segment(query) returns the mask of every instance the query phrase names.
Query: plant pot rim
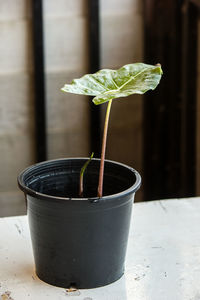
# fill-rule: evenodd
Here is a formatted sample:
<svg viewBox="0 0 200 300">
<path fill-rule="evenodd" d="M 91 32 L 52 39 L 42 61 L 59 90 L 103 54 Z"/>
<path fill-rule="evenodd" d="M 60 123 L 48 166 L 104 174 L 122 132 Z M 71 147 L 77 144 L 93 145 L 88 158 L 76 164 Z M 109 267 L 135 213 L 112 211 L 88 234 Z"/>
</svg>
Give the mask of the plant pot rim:
<svg viewBox="0 0 200 300">
<path fill-rule="evenodd" d="M 98 197 L 93 197 L 87 198 L 83 197 L 79 198 L 73 197 L 62 197 L 50 195 L 43 193 L 38 192 L 26 186 L 24 182 L 23 177 L 29 172 L 40 166 L 48 164 L 52 164 L 52 165 L 57 162 L 62 162 L 69 160 L 86 160 L 89 158 L 87 157 L 71 157 L 67 158 L 61 158 L 49 160 L 46 160 L 32 165 L 24 169 L 19 175 L 17 179 L 19 187 L 25 194 L 45 200 L 50 199 L 60 201 L 72 200 L 75 201 L 84 201 L 82 200 L 93 202 L 97 202 L 101 199 L 101 201 L 111 199 L 109 200 L 116 198 L 116 196 L 122 196 L 125 194 L 135 193 L 140 187 L 141 185 L 141 177 L 139 173 L 133 168 L 125 164 L 111 160 L 106 159 L 105 162 L 117 165 L 123 167 L 127 169 L 135 175 L 135 180 L 134 184 L 127 189 L 121 192 L 109 195 L 103 196 L 100 198 Z M 100 159 L 98 158 L 93 158 L 92 160 L 100 161 Z"/>
</svg>

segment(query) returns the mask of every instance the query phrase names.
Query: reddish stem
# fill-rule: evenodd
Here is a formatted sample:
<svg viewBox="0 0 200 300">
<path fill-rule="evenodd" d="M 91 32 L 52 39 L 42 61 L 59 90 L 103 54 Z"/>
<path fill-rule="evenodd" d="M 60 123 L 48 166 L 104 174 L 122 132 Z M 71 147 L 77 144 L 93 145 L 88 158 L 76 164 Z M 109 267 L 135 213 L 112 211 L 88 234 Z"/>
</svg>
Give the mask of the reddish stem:
<svg viewBox="0 0 200 300">
<path fill-rule="evenodd" d="M 105 120 L 104 126 L 103 139 L 102 143 L 101 158 L 100 166 L 99 177 L 98 189 L 97 196 L 101 198 L 103 193 L 103 185 L 104 167 L 105 153 L 106 149 L 106 145 L 107 137 L 108 127 L 110 112 L 112 102 L 112 98 L 108 103 L 107 108 Z"/>
<path fill-rule="evenodd" d="M 79 180 L 79 196 L 82 197 L 83 197 L 83 177 L 84 176 L 80 175 Z"/>
</svg>

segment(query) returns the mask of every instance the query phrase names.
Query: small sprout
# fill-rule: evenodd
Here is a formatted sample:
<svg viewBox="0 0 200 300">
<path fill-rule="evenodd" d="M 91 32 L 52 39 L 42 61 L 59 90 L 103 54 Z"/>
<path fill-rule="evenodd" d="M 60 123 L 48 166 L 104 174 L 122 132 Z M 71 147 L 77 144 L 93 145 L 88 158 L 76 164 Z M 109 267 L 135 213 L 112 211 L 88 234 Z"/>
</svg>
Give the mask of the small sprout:
<svg viewBox="0 0 200 300">
<path fill-rule="evenodd" d="M 90 157 L 86 162 L 81 169 L 80 173 L 80 177 L 79 192 L 79 196 L 82 197 L 83 197 L 83 179 L 84 173 L 86 169 L 91 161 L 94 155 L 94 153 L 93 151 Z"/>
</svg>

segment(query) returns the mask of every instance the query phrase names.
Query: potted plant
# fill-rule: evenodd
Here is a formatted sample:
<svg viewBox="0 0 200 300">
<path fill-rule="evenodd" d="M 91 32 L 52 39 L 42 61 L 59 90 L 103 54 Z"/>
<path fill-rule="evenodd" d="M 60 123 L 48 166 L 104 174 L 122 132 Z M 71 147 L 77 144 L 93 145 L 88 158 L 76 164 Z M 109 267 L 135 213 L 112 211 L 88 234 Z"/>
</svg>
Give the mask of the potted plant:
<svg viewBox="0 0 200 300">
<path fill-rule="evenodd" d="M 26 169 L 19 175 L 18 180 L 19 187 L 24 191 L 27 201 L 27 209 L 37 275 L 45 282 L 61 287 L 92 288 L 105 285 L 115 281 L 123 275 L 131 212 L 134 196 L 141 183 L 140 175 L 134 169 L 120 163 L 105 160 L 105 154 L 108 123 L 112 100 L 116 98 L 123 97 L 136 93 L 142 94 L 151 89 L 155 89 L 161 78 L 162 72 L 160 64 L 155 66 L 139 63 L 126 65 L 118 70 L 104 69 L 94 74 L 88 74 L 65 85 L 61 91 L 96 96 L 93 100 L 94 104 L 100 104 L 108 102 L 103 135 L 101 159 L 88 158 L 73 158 L 52 160 L 36 164 Z"/>
</svg>

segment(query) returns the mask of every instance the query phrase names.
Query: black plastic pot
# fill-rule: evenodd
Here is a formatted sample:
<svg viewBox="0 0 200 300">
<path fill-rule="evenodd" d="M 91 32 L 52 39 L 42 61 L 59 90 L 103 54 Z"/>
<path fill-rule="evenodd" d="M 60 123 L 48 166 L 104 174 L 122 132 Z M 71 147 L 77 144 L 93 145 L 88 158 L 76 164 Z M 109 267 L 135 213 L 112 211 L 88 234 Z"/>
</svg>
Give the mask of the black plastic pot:
<svg viewBox="0 0 200 300">
<path fill-rule="evenodd" d="M 104 196 L 100 198 L 95 197 L 97 192 L 99 165 L 99 159 L 93 159 L 87 169 L 84 176 L 84 198 L 78 198 L 79 172 L 86 159 L 82 158 L 73 158 L 71 159 L 62 159 L 43 162 L 30 167 L 23 171 L 18 178 L 19 187 L 24 191 L 27 201 L 27 209 L 37 275 L 41 279 L 50 284 L 62 287 L 91 288 L 106 285 L 119 279 L 124 274 L 124 265 L 132 206 L 135 192 L 139 188 L 141 181 L 140 175 L 133 169 L 122 164 L 111 161 L 105 161 L 104 190 Z"/>
</svg>

